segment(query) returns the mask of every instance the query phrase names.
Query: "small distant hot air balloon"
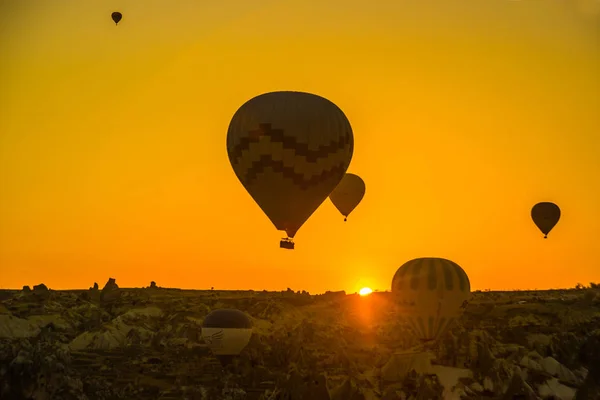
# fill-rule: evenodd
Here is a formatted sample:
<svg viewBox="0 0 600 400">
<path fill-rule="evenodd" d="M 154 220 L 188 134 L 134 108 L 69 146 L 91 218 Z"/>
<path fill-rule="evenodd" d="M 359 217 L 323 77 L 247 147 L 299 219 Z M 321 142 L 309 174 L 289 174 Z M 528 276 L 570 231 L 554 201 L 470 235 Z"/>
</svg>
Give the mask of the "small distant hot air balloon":
<svg viewBox="0 0 600 400">
<path fill-rule="evenodd" d="M 365 194 L 366 187 L 364 181 L 359 176 L 350 173 L 346 173 L 338 185 L 329 196 L 330 199 L 334 205 L 344 217 L 344 221 L 346 221 L 349 215 L 361 201 Z"/>
<path fill-rule="evenodd" d="M 229 160 L 236 175 L 248 192 L 278 230 L 285 231 L 288 236 L 280 241 L 280 248 L 294 249 L 293 238 L 300 228 L 336 187 L 344 175 L 352 158 L 354 142 L 352 128 L 343 111 L 330 101 L 314 94 L 299 92 L 281 91 L 263 94 L 249 100 L 239 108 L 232 118 L 227 132 L 227 148 Z"/>
<path fill-rule="evenodd" d="M 555 204 L 550 202 L 540 202 L 533 206 L 531 213 L 531 217 L 535 224 L 544 235 L 545 239 L 549 233 L 559 221 L 561 216 L 561 211 L 559 207 Z"/>
<path fill-rule="evenodd" d="M 113 12 L 111 15 L 112 19 L 115 23 L 117 26 L 118 24 L 122 18 L 122 14 L 119 12 Z"/>
<path fill-rule="evenodd" d="M 392 291 L 395 301 L 403 308 L 402 315 L 404 320 L 422 342 L 434 342 L 442 336 L 462 313 L 470 297 L 470 284 L 468 276 L 460 266 L 449 260 L 441 258 L 417 258 L 403 264 L 396 272 L 392 281 Z"/>
<path fill-rule="evenodd" d="M 234 357 L 239 355 L 240 353 L 248 344 L 252 334 L 252 320 L 243 312 L 236 309 L 219 309 L 211 312 L 205 317 L 202 326 L 202 338 L 215 356 L 223 366 L 231 363 Z"/>
</svg>

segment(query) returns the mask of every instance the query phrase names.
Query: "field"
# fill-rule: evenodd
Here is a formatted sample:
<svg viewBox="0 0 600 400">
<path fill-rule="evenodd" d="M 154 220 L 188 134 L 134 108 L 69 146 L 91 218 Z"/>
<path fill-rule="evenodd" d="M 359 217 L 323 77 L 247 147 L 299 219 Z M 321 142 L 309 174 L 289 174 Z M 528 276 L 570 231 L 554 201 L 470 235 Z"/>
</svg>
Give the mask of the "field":
<svg viewBox="0 0 600 400">
<path fill-rule="evenodd" d="M 341 293 L 311 295 L 305 292 L 195 291 L 154 287 L 126 289 L 110 282 L 105 289 L 58 291 L 37 287 L 32 291 L 0 290 L 0 399 L 7 399 L 264 399 L 350 400 L 443 399 L 600 399 L 600 291 L 593 289 L 514 292 L 475 292 L 463 317 L 432 351 L 432 356 L 426 370 L 414 364 L 414 371 L 402 374 L 401 353 L 418 343 L 400 321 L 391 303 L 389 293 L 376 293 L 363 297 Z M 200 336 L 202 319 L 215 308 L 238 308 L 252 317 L 254 326 L 252 340 L 233 365 L 223 370 Z"/>
</svg>

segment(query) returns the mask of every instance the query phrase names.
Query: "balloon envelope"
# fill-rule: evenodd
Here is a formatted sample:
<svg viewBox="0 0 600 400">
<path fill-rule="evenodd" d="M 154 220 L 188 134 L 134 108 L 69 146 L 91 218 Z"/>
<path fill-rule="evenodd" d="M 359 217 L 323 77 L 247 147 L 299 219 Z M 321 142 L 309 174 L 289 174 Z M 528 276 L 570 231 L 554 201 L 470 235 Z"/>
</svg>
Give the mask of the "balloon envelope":
<svg viewBox="0 0 600 400">
<path fill-rule="evenodd" d="M 468 276 L 460 266 L 449 260 L 441 258 L 417 258 L 402 265 L 396 272 L 392 280 L 392 292 L 395 300 L 401 306 L 403 319 L 422 341 L 438 340 L 462 313 L 464 306 L 470 297 L 470 284 Z"/>
<path fill-rule="evenodd" d="M 202 325 L 202 337 L 215 356 L 222 364 L 226 364 L 230 362 L 233 356 L 238 355 L 248 344 L 252 334 L 252 322 L 248 316 L 241 311 L 234 309 L 220 309 L 210 312 L 205 318 Z"/>
<path fill-rule="evenodd" d="M 111 14 L 112 20 L 116 23 L 114 24 L 118 24 L 122 18 L 122 14 L 119 12 L 114 12 Z"/>
<path fill-rule="evenodd" d="M 334 205 L 343 216 L 346 217 L 352 212 L 361 201 L 365 194 L 366 187 L 364 181 L 359 176 L 350 173 L 346 173 L 338 185 L 329 196 L 330 199 Z"/>
<path fill-rule="evenodd" d="M 299 229 L 340 182 L 351 161 L 354 143 L 352 128 L 344 113 L 332 102 L 324 98 L 310 93 L 282 91 L 263 94 L 253 98 L 242 105 L 232 117 L 227 134 L 227 149 L 230 162 L 236 175 L 248 192 L 278 230 L 285 231 L 291 239 Z"/>
<path fill-rule="evenodd" d="M 546 237 L 558 222 L 561 216 L 561 211 L 559 207 L 555 204 L 550 202 L 540 202 L 533 206 L 531 212 L 531 216 L 535 224 L 539 229 Z"/>
</svg>

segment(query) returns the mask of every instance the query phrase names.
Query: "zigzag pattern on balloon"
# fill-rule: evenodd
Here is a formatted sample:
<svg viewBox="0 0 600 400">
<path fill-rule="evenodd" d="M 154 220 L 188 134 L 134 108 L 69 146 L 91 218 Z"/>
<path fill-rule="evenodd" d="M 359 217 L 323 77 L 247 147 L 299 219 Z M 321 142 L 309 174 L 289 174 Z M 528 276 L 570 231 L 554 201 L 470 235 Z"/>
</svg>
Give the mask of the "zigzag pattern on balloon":
<svg viewBox="0 0 600 400">
<path fill-rule="evenodd" d="M 310 150 L 307 143 L 301 143 L 293 136 L 286 136 L 283 129 L 272 129 L 270 123 L 260 123 L 258 130 L 248 131 L 248 136 L 239 138 L 237 144 L 229 149 L 230 160 L 234 163 L 242 156 L 242 152 L 250 149 L 250 144 L 259 142 L 261 137 L 269 137 L 271 143 L 282 143 L 283 149 L 290 150 L 294 150 L 296 156 L 301 156 L 305 157 L 307 162 L 313 163 L 349 146 L 353 151 L 353 138 L 350 132 L 347 132 L 336 141 L 332 141 L 330 144 L 319 146 L 319 150 Z"/>
<path fill-rule="evenodd" d="M 262 155 L 259 161 L 254 162 L 251 168 L 247 170 L 245 176 L 240 178 L 244 184 L 250 184 L 257 179 L 258 174 L 263 173 L 265 168 L 271 167 L 274 172 L 282 174 L 286 178 L 291 180 L 302 190 L 307 190 L 310 186 L 315 186 L 324 181 L 333 178 L 339 179 L 344 175 L 346 168 L 344 162 L 340 163 L 332 168 L 327 170 L 323 170 L 320 174 L 311 177 L 307 179 L 304 178 L 304 174 L 295 172 L 293 167 L 285 167 L 283 162 L 274 160 L 270 155 Z"/>
</svg>

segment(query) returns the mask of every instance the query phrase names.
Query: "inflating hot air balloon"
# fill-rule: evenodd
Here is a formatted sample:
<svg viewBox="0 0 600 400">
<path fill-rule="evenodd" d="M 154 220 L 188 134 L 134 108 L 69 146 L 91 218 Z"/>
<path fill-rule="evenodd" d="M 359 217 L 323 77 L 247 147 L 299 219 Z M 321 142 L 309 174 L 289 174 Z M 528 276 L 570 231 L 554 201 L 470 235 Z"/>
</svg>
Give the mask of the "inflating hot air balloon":
<svg viewBox="0 0 600 400">
<path fill-rule="evenodd" d="M 285 231 L 288 236 L 280 241 L 280 248 L 294 249 L 293 238 L 300 228 L 340 182 L 350 163 L 353 152 L 354 142 L 352 129 L 348 120 L 340 108 L 325 98 L 309 93 L 282 91 L 263 94 L 253 98 L 241 106 L 234 115 L 230 123 L 227 136 L 227 149 L 230 162 L 236 175 L 248 192 L 278 230 Z"/>
<path fill-rule="evenodd" d="M 559 207 L 555 204 L 550 202 L 541 202 L 535 205 L 534 205 L 531 211 L 531 216 L 535 224 L 540 230 L 544 235 L 545 239 L 549 233 L 554 227 L 558 222 L 561 216 L 561 211 Z"/>
<path fill-rule="evenodd" d="M 241 311 L 234 309 L 219 309 L 211 312 L 205 317 L 202 326 L 202 337 L 215 356 L 223 366 L 230 364 L 234 357 L 238 355 L 248 344 L 252 334 L 252 322 L 248 316 Z"/>
<path fill-rule="evenodd" d="M 338 185 L 329 196 L 330 199 L 334 205 L 344 217 L 344 221 L 346 221 L 349 215 L 361 201 L 364 196 L 366 188 L 363 180 L 359 176 L 350 173 L 346 173 Z"/>
<path fill-rule="evenodd" d="M 122 14 L 119 12 L 113 12 L 111 15 L 112 19 L 115 23 L 117 26 L 118 24 L 122 18 Z"/>
<path fill-rule="evenodd" d="M 396 301 L 401 307 L 404 320 L 422 342 L 432 342 L 440 338 L 462 312 L 466 303 L 470 297 L 470 284 L 468 276 L 462 268 L 452 261 L 441 258 L 418 258 L 407 262 L 396 271 L 392 281 L 392 292 Z"/>
<path fill-rule="evenodd" d="M 470 284 L 469 279 L 464 270 L 454 262 L 441 258 L 417 258 L 402 265 L 396 272 L 392 281 L 392 292 L 394 300 L 399 307 L 399 316 L 414 333 L 422 344 L 414 348 L 394 353 L 388 362 L 382 369 L 382 374 L 401 380 L 409 370 L 414 369 L 419 373 L 427 374 L 432 372 L 431 359 L 435 358 L 428 347 L 436 343 L 465 309 L 470 297 Z"/>
</svg>

